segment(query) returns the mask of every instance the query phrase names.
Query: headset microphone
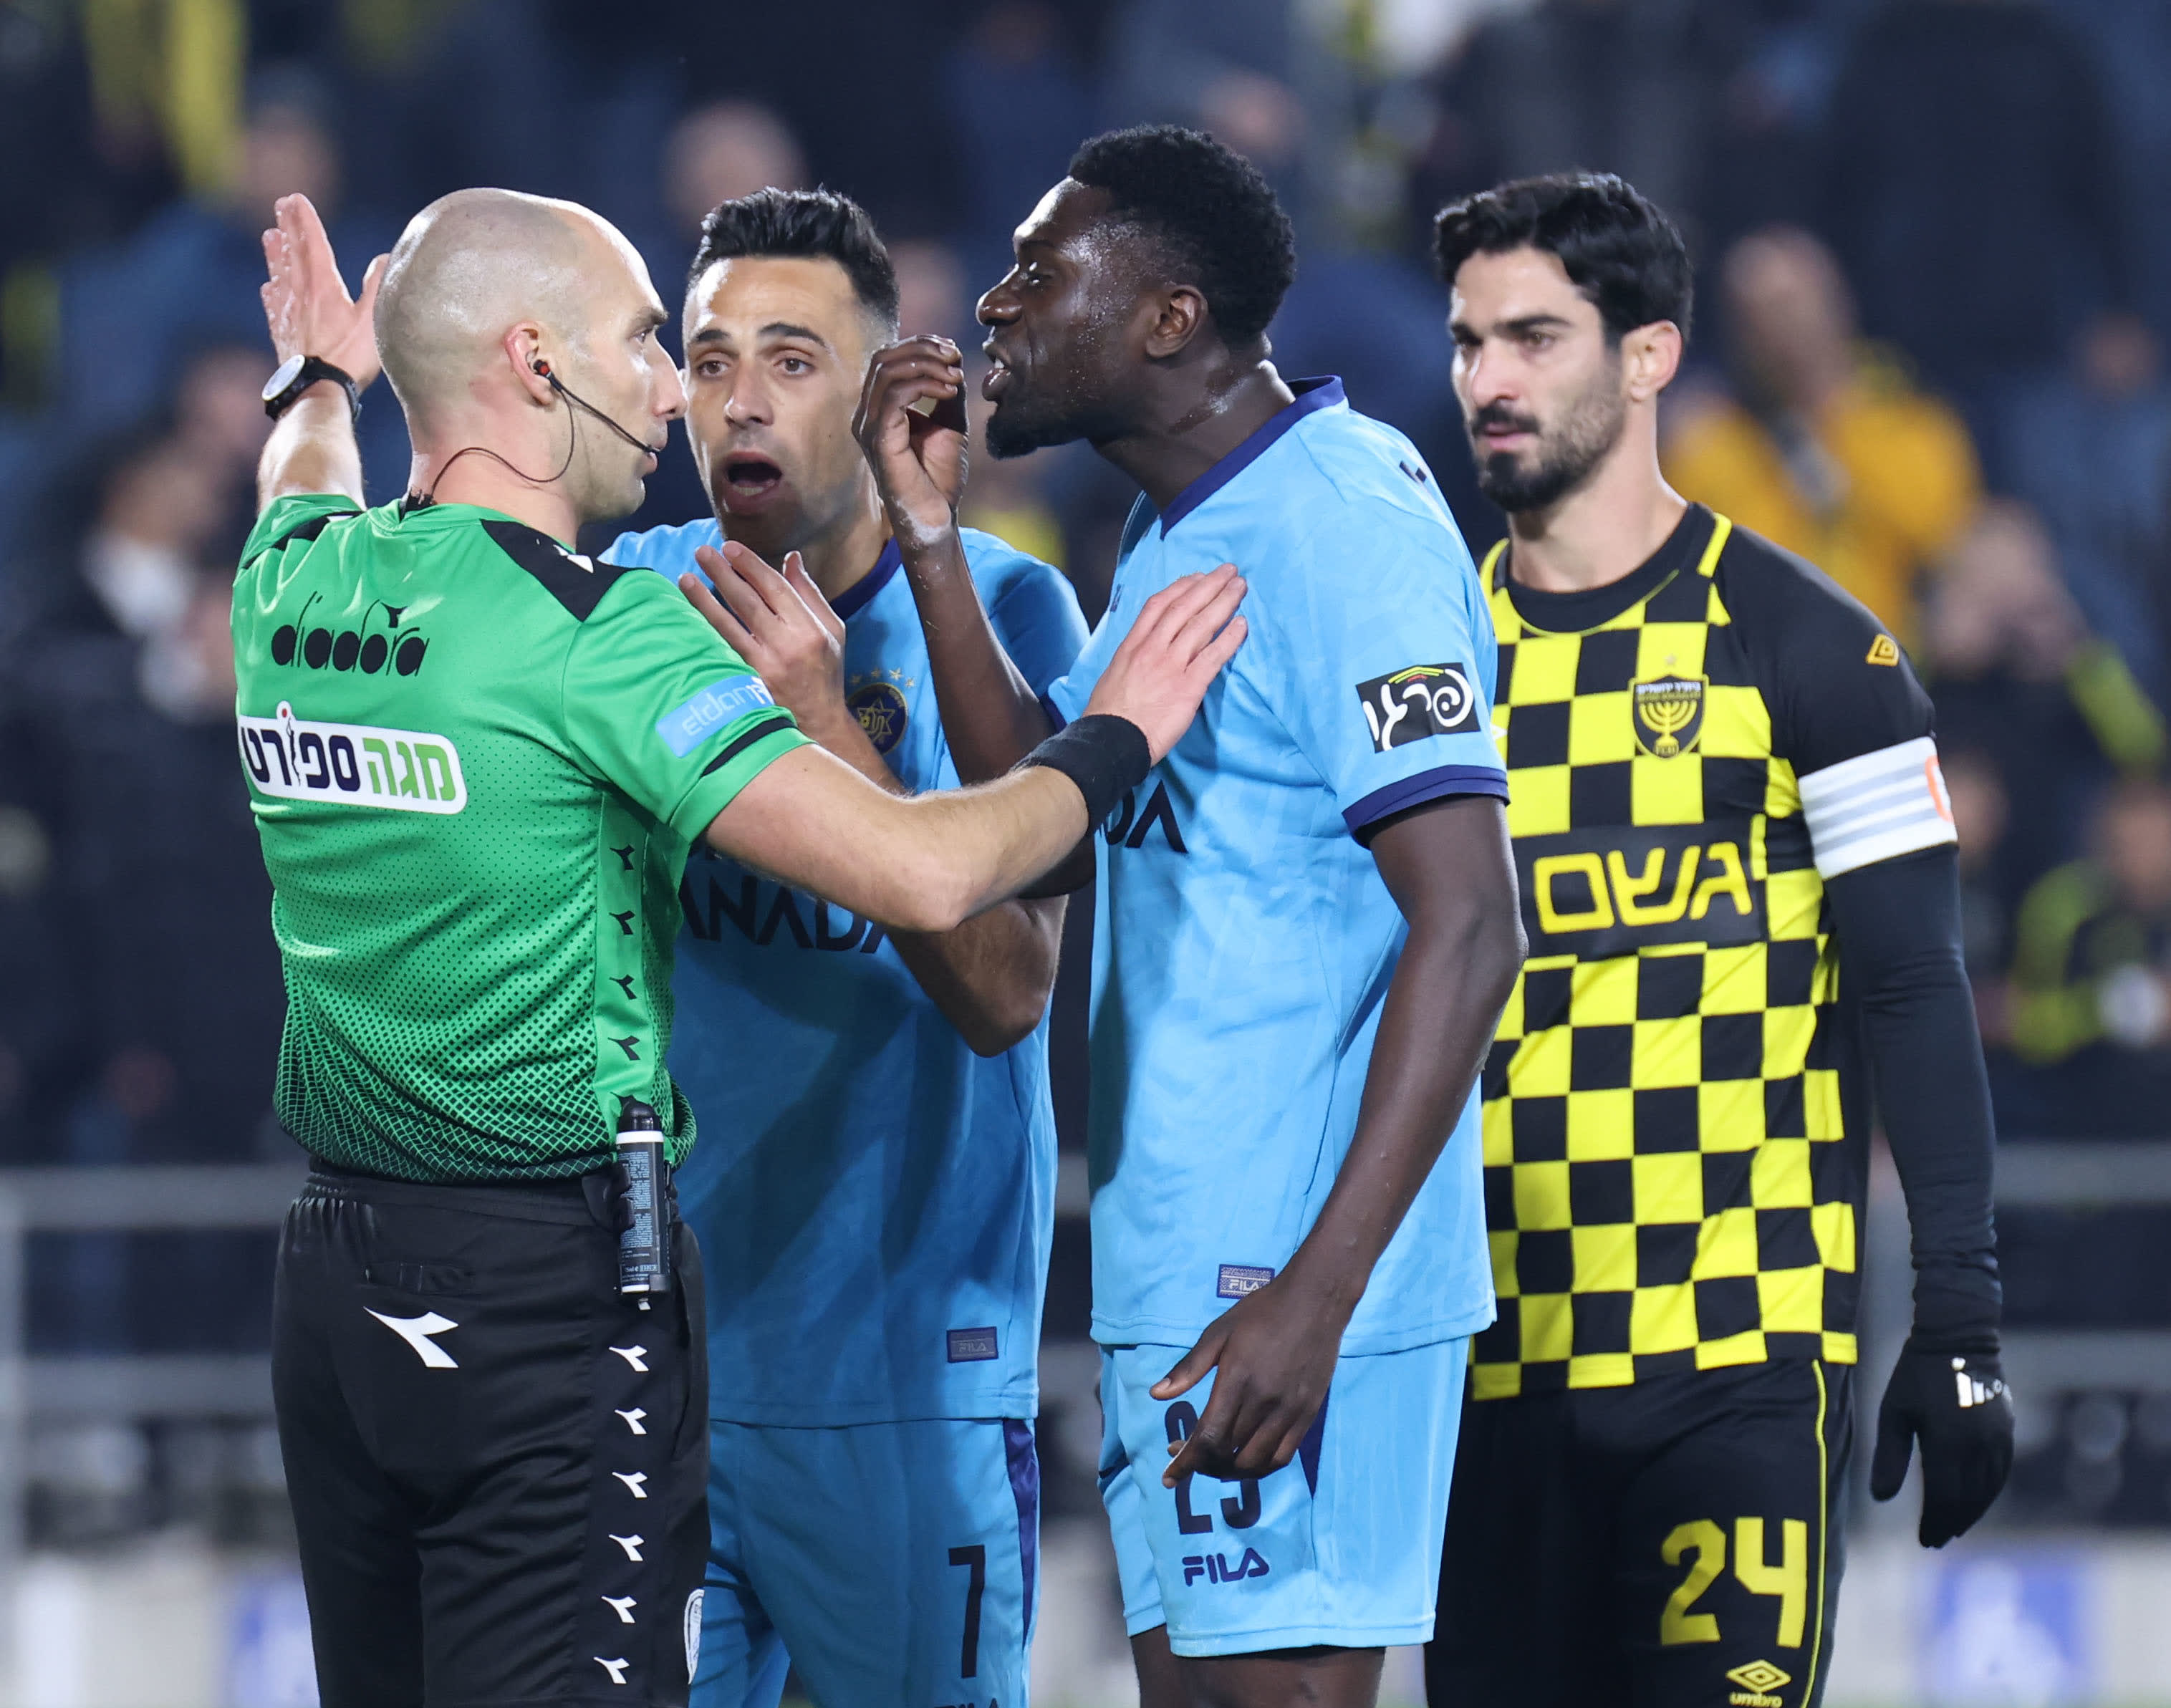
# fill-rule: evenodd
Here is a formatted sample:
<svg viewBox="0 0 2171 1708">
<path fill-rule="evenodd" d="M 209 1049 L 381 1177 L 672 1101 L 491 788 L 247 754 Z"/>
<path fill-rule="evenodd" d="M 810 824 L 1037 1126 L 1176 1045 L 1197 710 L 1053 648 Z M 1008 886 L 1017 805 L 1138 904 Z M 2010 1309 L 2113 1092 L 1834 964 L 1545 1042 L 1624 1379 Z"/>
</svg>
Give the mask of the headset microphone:
<svg viewBox="0 0 2171 1708">
<path fill-rule="evenodd" d="M 620 424 L 573 392 L 555 375 L 548 361 L 539 357 L 531 360 L 531 369 L 571 405 L 577 407 L 609 428 L 621 438 L 638 450 L 654 454 L 657 447 L 624 428 Z"/>
</svg>

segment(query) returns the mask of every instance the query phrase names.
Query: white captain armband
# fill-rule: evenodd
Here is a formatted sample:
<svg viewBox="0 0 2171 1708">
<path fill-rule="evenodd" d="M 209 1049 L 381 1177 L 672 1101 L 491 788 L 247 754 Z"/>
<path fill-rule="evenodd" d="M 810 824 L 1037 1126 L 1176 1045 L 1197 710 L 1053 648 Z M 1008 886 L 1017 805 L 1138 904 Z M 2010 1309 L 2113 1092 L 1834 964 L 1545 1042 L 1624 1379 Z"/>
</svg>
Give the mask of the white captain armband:
<svg viewBox="0 0 2171 1708">
<path fill-rule="evenodd" d="M 1926 736 L 1856 757 L 1800 778 L 1798 785 L 1817 871 L 1827 879 L 1874 863 L 1957 841 L 1950 802 L 1939 767 L 1934 739 Z"/>
</svg>

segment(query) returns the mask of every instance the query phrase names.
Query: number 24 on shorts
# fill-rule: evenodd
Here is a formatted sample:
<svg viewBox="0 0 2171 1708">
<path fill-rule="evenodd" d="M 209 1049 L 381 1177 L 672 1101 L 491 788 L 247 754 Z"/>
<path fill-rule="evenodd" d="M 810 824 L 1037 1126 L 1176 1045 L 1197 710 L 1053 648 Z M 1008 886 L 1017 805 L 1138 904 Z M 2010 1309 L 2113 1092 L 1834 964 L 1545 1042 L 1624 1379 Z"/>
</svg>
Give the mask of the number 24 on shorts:
<svg viewBox="0 0 2171 1708">
<path fill-rule="evenodd" d="M 1770 1564 L 1765 1553 L 1766 1523 L 1761 1517 L 1736 1519 L 1734 1542 L 1734 1575 L 1749 1593 L 1779 1598 L 1777 1646 L 1798 1648 L 1803 1641 L 1809 1604 L 1809 1528 L 1803 1519 L 1782 1520 L 1780 1562 Z M 1707 1519 L 1681 1523 L 1667 1534 L 1660 1550 L 1664 1564 L 1678 1566 L 1685 1556 L 1695 1556 L 1688 1573 L 1670 1597 L 1660 1619 L 1660 1642 L 1666 1646 L 1720 1641 L 1717 1616 L 1691 1610 L 1727 1566 L 1727 1534 L 1718 1523 Z"/>
</svg>

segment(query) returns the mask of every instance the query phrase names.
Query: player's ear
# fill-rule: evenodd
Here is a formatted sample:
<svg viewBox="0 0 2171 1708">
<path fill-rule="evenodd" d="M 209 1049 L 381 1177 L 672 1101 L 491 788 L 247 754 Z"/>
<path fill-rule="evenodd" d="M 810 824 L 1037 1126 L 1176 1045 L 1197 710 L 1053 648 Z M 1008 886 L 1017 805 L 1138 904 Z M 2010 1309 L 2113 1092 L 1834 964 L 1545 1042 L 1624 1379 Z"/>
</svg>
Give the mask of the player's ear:
<svg viewBox="0 0 2171 1708">
<path fill-rule="evenodd" d="M 1146 337 L 1145 353 L 1150 358 L 1164 360 L 1177 355 L 1192 340 L 1207 318 L 1207 305 L 1202 293 L 1191 286 L 1170 286 L 1150 299 L 1154 311 Z"/>
<path fill-rule="evenodd" d="M 1678 324 L 1670 320 L 1652 323 L 1628 332 L 1622 338 L 1623 374 L 1631 400 L 1639 403 L 1651 402 L 1670 383 L 1678 371 L 1683 352 L 1683 340 Z"/>
<path fill-rule="evenodd" d="M 501 349 L 518 383 L 537 404 L 551 406 L 556 402 L 549 380 L 552 367 L 543 353 L 544 331 L 538 324 L 525 320 L 509 328 L 501 339 Z"/>
</svg>

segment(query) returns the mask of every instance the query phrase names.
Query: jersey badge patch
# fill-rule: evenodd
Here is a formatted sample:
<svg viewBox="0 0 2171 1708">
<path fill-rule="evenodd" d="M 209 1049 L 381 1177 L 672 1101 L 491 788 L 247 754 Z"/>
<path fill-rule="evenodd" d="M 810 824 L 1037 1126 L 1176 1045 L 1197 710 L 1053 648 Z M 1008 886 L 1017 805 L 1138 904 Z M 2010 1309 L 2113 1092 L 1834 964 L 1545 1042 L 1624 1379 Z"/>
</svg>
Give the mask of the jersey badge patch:
<svg viewBox="0 0 2171 1708">
<path fill-rule="evenodd" d="M 324 801 L 437 814 L 458 814 L 468 801 L 458 750 L 450 738 L 433 733 L 384 727 L 306 722 L 298 718 L 289 703 L 280 703 L 275 718 L 238 717 L 240 757 L 260 793 L 278 799 Z"/>
<path fill-rule="evenodd" d="M 1707 683 L 1705 678 L 1670 676 L 1632 683 L 1632 720 L 1637 740 L 1646 751 L 1660 758 L 1671 758 L 1695 746 L 1701 732 Z"/>
<path fill-rule="evenodd" d="M 900 690 L 887 682 L 874 681 L 850 693 L 846 702 L 878 753 L 887 756 L 902 741 L 908 719 L 907 704 Z"/>
<path fill-rule="evenodd" d="M 994 1325 L 973 1328 L 949 1330 L 946 1333 L 947 1362 L 953 1363 L 992 1360 L 998 1357 L 998 1333 Z"/>
<path fill-rule="evenodd" d="M 1866 661 L 1873 665 L 1896 667 L 1900 661 L 1900 653 L 1895 643 L 1890 635 L 1880 632 L 1871 644 L 1866 656 Z"/>
<path fill-rule="evenodd" d="M 1467 667 L 1460 662 L 1418 665 L 1359 683 L 1356 688 L 1375 753 L 1436 736 L 1475 730 L 1477 699 Z"/>
<path fill-rule="evenodd" d="M 1219 1266 L 1217 1297 L 1238 1300 L 1261 1289 L 1274 1278 L 1276 1272 L 1273 1267 L 1224 1263 Z"/>
</svg>

